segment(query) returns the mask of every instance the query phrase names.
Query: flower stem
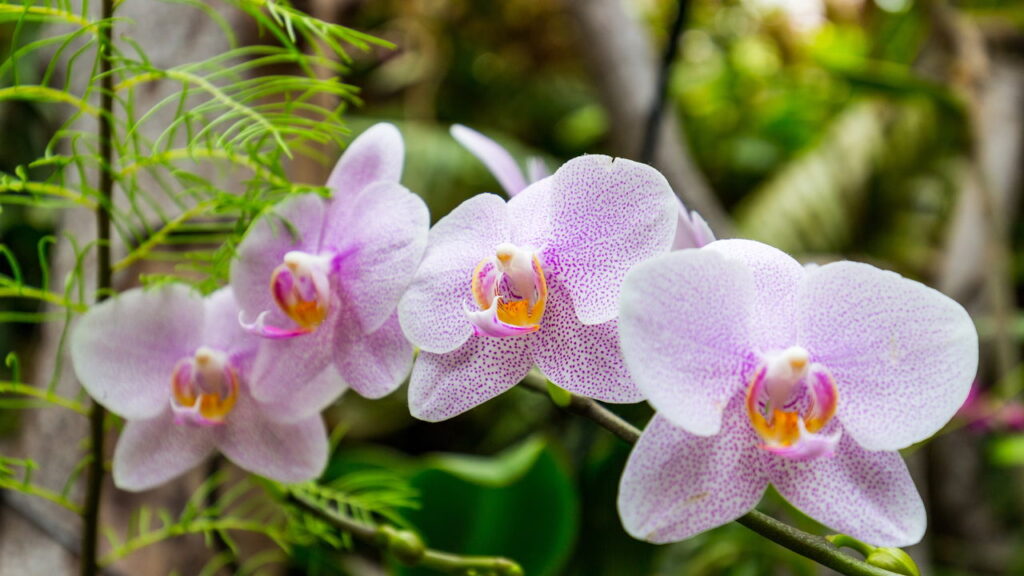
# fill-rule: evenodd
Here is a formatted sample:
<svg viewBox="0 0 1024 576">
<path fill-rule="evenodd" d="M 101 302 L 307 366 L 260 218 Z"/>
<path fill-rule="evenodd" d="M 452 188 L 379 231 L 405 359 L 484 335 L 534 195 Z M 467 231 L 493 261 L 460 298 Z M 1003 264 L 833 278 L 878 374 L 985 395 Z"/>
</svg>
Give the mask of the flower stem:
<svg viewBox="0 0 1024 576">
<path fill-rule="evenodd" d="M 807 533 L 786 524 L 756 510 L 752 511 L 736 520 L 742 525 L 764 537 L 788 549 L 847 576 L 893 576 L 893 573 L 869 564 L 847 555 L 825 538 Z M 641 431 L 594 400 L 573 394 L 565 410 L 590 419 L 630 444 L 634 444 L 640 439 Z M 548 396 L 548 385 L 545 379 L 531 372 L 520 384 L 526 388 Z"/>
<path fill-rule="evenodd" d="M 448 574 L 463 576 L 523 576 L 524 572 L 518 564 L 511 560 L 500 557 L 476 556 L 463 556 L 427 548 L 418 535 L 410 531 L 397 529 L 388 525 L 376 525 L 355 520 L 347 516 L 326 508 L 313 498 L 299 491 L 290 491 L 287 497 L 289 502 L 307 512 L 318 515 L 339 530 L 349 534 L 354 538 L 389 553 L 402 564 L 409 566 L 420 566 Z"/>
<path fill-rule="evenodd" d="M 96 208 L 97 234 L 97 274 L 96 301 L 101 302 L 109 296 L 112 286 L 111 249 L 111 223 L 110 219 L 113 190 L 113 142 L 112 138 L 113 118 L 113 79 L 111 70 L 114 0 L 103 0 L 101 11 L 102 22 L 99 28 L 98 45 L 100 92 L 99 140 L 101 164 L 99 168 L 99 185 L 100 201 Z M 105 409 L 93 399 L 90 410 L 90 456 L 83 514 L 83 524 L 80 566 L 80 575 L 85 576 L 95 576 L 98 570 L 97 559 L 97 546 L 99 523 L 99 512 L 104 471 L 104 431 Z"/>
<path fill-rule="evenodd" d="M 654 101 L 651 106 L 647 119 L 639 158 L 642 162 L 650 164 L 654 162 L 656 148 L 662 120 L 668 88 L 668 83 L 673 61 L 678 51 L 680 37 L 686 21 L 690 0 L 678 0 L 677 5 L 677 12 L 669 36 L 669 40 L 662 57 L 662 61 L 658 73 L 657 84 L 655 90 Z"/>
</svg>

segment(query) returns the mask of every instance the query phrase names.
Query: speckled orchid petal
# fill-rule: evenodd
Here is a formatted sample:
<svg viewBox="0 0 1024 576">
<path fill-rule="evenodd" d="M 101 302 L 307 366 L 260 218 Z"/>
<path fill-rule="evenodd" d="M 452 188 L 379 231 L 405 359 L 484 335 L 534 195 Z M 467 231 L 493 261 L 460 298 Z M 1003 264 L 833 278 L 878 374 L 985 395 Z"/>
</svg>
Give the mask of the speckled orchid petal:
<svg viewBox="0 0 1024 576">
<path fill-rule="evenodd" d="M 548 379 L 561 387 L 574 393 L 606 402 L 617 403 L 631 403 L 643 400 L 643 396 L 626 369 L 619 343 L 618 320 L 613 320 L 603 324 L 593 325 L 582 324 L 576 317 L 571 301 L 556 279 L 550 288 L 547 308 L 544 318 L 544 327 L 531 340 L 534 361 Z"/>
<path fill-rule="evenodd" d="M 396 314 L 392 314 L 390 318 L 373 333 L 364 334 L 351 330 L 347 330 L 341 324 L 335 339 L 335 364 L 347 385 L 366 398 L 379 398 L 387 395 L 396 390 L 409 375 L 413 362 L 413 348 L 403 334 Z"/>
<path fill-rule="evenodd" d="M 723 411 L 731 398 L 745 386 L 744 373 L 750 348 L 749 319 L 755 298 L 753 278 L 748 266 L 709 249 L 673 252 L 656 257 L 637 265 L 627 276 L 622 289 L 619 329 L 625 361 L 640 390 L 662 417 L 694 434 L 709 435 L 718 433 Z"/>
<path fill-rule="evenodd" d="M 443 354 L 421 352 L 413 369 L 409 389 L 410 411 L 415 418 L 434 422 L 444 420 L 462 413 L 500 394 L 515 385 L 527 374 L 532 365 L 527 339 L 521 338 L 492 338 L 481 336 L 472 336 L 459 349 Z"/>
<path fill-rule="evenodd" d="M 242 394 L 233 413 L 224 425 L 213 430 L 216 445 L 226 457 L 241 468 L 277 481 L 288 483 L 302 482 L 314 479 L 322 473 L 327 461 L 328 451 L 327 433 L 320 415 L 314 415 L 294 423 L 279 422 L 267 417 L 264 408 L 247 394 Z"/>
<path fill-rule="evenodd" d="M 240 319 L 246 324 L 258 323 L 270 333 L 295 330 L 295 324 L 279 307 L 271 291 L 271 278 L 289 252 L 315 253 L 319 245 L 325 210 L 325 201 L 316 194 L 306 194 L 288 198 L 260 217 L 251 227 L 238 247 L 237 254 L 231 265 L 231 285 L 241 311 Z"/>
<path fill-rule="evenodd" d="M 511 242 L 518 246 L 534 251 L 542 261 L 551 235 L 551 188 L 552 180 L 548 178 L 531 184 L 507 203 L 509 217 L 511 228 Z"/>
<path fill-rule="evenodd" d="M 761 465 L 763 457 L 756 446 L 756 436 L 742 420 L 741 402 L 733 401 L 726 415 L 722 433 L 706 437 L 694 435 L 674 426 L 660 415 L 656 415 L 648 425 L 629 457 L 619 486 L 618 509 L 625 529 L 633 537 L 655 543 L 678 541 L 730 522 L 753 509 L 760 499 L 768 484 L 768 478 Z"/>
<path fill-rule="evenodd" d="M 493 140 L 468 127 L 456 124 L 451 127 L 450 133 L 459 143 L 480 160 L 494 176 L 510 198 L 513 197 L 526 187 L 527 183 L 516 161 L 506 149 Z"/>
<path fill-rule="evenodd" d="M 716 241 L 707 245 L 706 249 L 717 252 L 742 263 L 751 271 L 754 281 L 754 306 L 750 316 L 750 338 L 760 351 L 786 348 L 796 342 L 797 295 L 805 274 L 804 268 L 795 260 L 784 252 L 760 242 L 738 239 Z"/>
<path fill-rule="evenodd" d="M 398 182 L 401 178 L 404 160 L 404 144 L 401 134 L 393 124 L 379 123 L 366 130 L 350 143 L 329 176 L 326 184 L 332 191 L 332 196 L 336 201 L 332 211 L 339 209 L 351 198 L 373 183 L 384 181 Z M 328 219 L 334 219 L 335 214 L 330 213 Z"/>
<path fill-rule="evenodd" d="M 399 184 L 392 182 L 378 182 L 367 187 L 353 198 L 346 213 L 326 222 L 322 245 L 340 256 L 338 266 L 339 288 L 346 306 L 353 310 L 363 332 L 374 332 L 394 313 L 401 296 L 407 288 L 422 258 L 428 239 L 429 213 L 422 199 Z"/>
<path fill-rule="evenodd" d="M 76 375 L 89 394 L 101 404 L 117 414 L 129 419 L 149 419 L 162 413 L 167 407 L 171 375 L 180 358 L 191 355 L 202 342 L 204 307 L 200 297 L 185 286 L 174 284 L 149 290 L 135 289 L 99 304 L 84 315 L 72 332 L 70 343 L 70 352 Z"/>
<path fill-rule="evenodd" d="M 799 299 L 799 337 L 815 355 L 815 360 L 828 367 L 836 381 L 840 397 L 837 416 L 846 431 L 863 447 L 870 450 L 893 450 L 902 448 L 930 437 L 952 417 L 967 397 L 978 366 L 977 333 L 968 314 L 959 304 L 935 290 L 892 273 L 859 263 L 840 262 L 823 266 L 809 272 Z"/>
<path fill-rule="evenodd" d="M 618 295 L 626 272 L 636 264 L 669 249 L 675 234 L 678 205 L 670 186 L 660 173 L 649 165 L 598 155 L 587 155 L 566 162 L 551 178 L 551 240 L 545 252 L 545 264 L 551 266 L 563 279 L 579 320 L 585 324 L 600 324 L 614 319 L 618 313 Z"/>
<path fill-rule="evenodd" d="M 449 352 L 462 346 L 473 333 L 472 325 L 466 319 L 465 306 L 472 302 L 470 280 L 472 272 L 481 260 L 494 254 L 495 246 L 508 241 L 510 235 L 508 214 L 505 202 L 497 195 L 483 194 L 469 199 L 443 218 L 430 230 L 426 252 L 409 288 L 399 302 L 398 313 L 402 328 L 409 339 L 424 351 L 436 353 Z"/>
<path fill-rule="evenodd" d="M 906 546 L 919 542 L 924 533 L 926 522 L 925 509 L 904 462 L 897 452 L 882 451 L 874 452 L 863 448 L 848 434 L 844 434 L 831 457 L 802 462 L 775 457 L 771 459 L 770 481 L 787 500 L 805 513 L 836 531 L 847 534 L 876 546 Z"/>
<path fill-rule="evenodd" d="M 160 485 L 188 471 L 206 459 L 214 451 L 213 428 L 200 428 L 174 425 L 172 412 L 165 402 L 163 411 L 153 418 L 141 420 L 129 420 L 120 434 L 113 458 L 113 483 L 120 489 L 130 491 L 143 491 Z"/>
</svg>

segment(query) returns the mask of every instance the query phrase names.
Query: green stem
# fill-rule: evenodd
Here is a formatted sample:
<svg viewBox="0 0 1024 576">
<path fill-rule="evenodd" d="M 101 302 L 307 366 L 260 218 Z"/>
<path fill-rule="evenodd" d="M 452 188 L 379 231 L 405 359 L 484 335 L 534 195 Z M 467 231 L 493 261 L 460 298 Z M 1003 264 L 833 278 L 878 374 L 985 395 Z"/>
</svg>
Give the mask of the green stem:
<svg viewBox="0 0 1024 576">
<path fill-rule="evenodd" d="M 736 521 L 742 525 L 764 537 L 788 549 L 847 576 L 893 576 L 893 573 L 848 556 L 825 538 L 801 531 L 760 512 L 753 510 Z M 594 400 L 573 394 L 566 410 L 588 418 L 630 444 L 634 444 L 640 439 L 641 431 Z M 541 377 L 531 373 L 520 383 L 526 388 L 545 395 L 549 394 L 548 383 Z"/>
<path fill-rule="evenodd" d="M 288 501 L 307 512 L 320 516 L 336 528 L 367 544 L 377 547 L 389 553 L 406 566 L 420 566 L 448 574 L 463 576 L 523 576 L 524 572 L 518 564 L 511 560 L 500 557 L 474 556 L 462 556 L 427 548 L 417 534 L 410 531 L 397 529 L 388 525 L 377 525 L 358 521 L 326 508 L 314 498 L 300 492 L 294 491 L 288 494 Z"/>
<path fill-rule="evenodd" d="M 113 190 L 113 78 L 111 70 L 114 0 L 103 0 L 98 42 L 100 85 L 99 140 L 101 163 L 99 174 L 99 186 L 100 200 L 96 209 L 97 227 L 97 274 L 96 301 L 101 302 L 109 296 L 112 286 L 111 247 L 111 214 Z M 94 576 L 98 573 L 97 556 L 97 545 L 99 526 L 99 513 L 104 471 L 104 431 L 105 409 L 93 399 L 90 412 L 90 443 L 91 459 L 89 463 L 84 507 L 80 571 L 81 576 Z"/>
</svg>

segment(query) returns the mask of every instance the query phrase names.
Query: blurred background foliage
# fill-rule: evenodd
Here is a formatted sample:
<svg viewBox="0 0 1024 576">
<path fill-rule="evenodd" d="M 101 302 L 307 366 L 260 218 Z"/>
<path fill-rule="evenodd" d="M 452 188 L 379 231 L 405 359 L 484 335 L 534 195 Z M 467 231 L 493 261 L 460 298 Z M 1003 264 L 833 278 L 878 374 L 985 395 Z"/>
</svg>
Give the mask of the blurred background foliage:
<svg viewBox="0 0 1024 576">
<path fill-rule="evenodd" d="M 771 243 L 809 262 L 844 257 L 868 261 L 938 285 L 957 207 L 978 164 L 970 79 L 954 66 L 936 65 L 943 55 L 933 0 L 693 0 L 668 82 L 668 104 L 680 118 L 680 131 L 718 199 L 735 220 L 739 235 Z M 463 416 L 436 425 L 411 420 L 400 393 L 381 402 L 348 396 L 329 413 L 331 421 L 345 431 L 327 474 L 331 479 L 366 470 L 390 470 L 418 493 L 418 506 L 397 511 L 402 521 L 420 531 L 429 545 L 460 553 L 505 555 L 520 561 L 530 576 L 673 576 L 819 574 L 816 566 L 733 524 L 678 544 L 658 547 L 634 541 L 621 530 L 615 509 L 616 488 L 629 448 L 590 423 L 558 412 L 546 398 L 516 389 Z M 382 119 L 400 124 L 407 146 L 405 185 L 426 198 L 435 222 L 471 194 L 501 191 L 492 176 L 447 134 L 451 123 L 467 124 L 505 144 L 518 159 L 540 154 L 552 168 L 575 155 L 608 151 L 616 136 L 597 88 L 583 61 L 585 46 L 563 2 L 552 0 L 387 0 L 316 3 L 294 2 L 299 7 L 395 43 L 396 50 L 377 48 L 356 57 L 346 82 L 360 87 L 362 104 L 346 112 L 354 133 Z M 970 482 L 958 489 L 976 492 L 973 505 L 988 507 L 995 531 L 973 536 L 990 540 L 979 545 L 955 526 L 961 521 L 928 485 L 943 481 L 945 460 L 926 449 L 909 456 L 929 501 L 932 518 L 929 540 L 913 551 L 927 574 L 1024 574 L 1024 427 L 1007 415 L 1024 374 L 1014 360 L 1009 371 L 983 368 L 976 410 L 953 426 L 969 439 L 957 445 L 982 455 Z M 7 172 L 39 155 L 52 127 L 43 113 L 29 105 L 0 102 L 0 170 Z M 1015 209 L 1003 213 L 1010 305 L 984 314 L 1008 314 L 1010 346 L 1019 352 L 1024 320 L 1014 312 L 1024 292 L 1024 227 Z M 295 559 L 294 574 L 379 574 L 374 550 L 308 546 Z M 951 7 L 972 25 L 1018 42 L 1024 30 L 1024 3 L 1012 0 L 966 0 Z M 23 262 L 35 261 L 39 239 L 54 232 L 54 222 L 31 209 L 4 207 L 0 228 L 1 242 Z M 629 0 L 626 6 L 661 50 L 678 5 L 674 0 Z M 24 351 L 32 345 L 30 324 L 0 324 L 1 349 Z M 804 529 L 818 528 L 772 494 L 762 508 Z M 614 407 L 640 427 L 651 415 L 645 405 Z M 296 179 L 320 185 L 324 167 L 296 175 Z M 0 27 L 0 49 L 9 50 L 9 30 Z M 995 331 L 981 320 L 983 338 L 993 339 Z M 393 566 L 386 568 L 403 575 L 426 573 Z M 3 309 L 3 315 L 38 312 L 31 309 Z M 1003 46 L 1003 58 L 1021 58 Z"/>
</svg>

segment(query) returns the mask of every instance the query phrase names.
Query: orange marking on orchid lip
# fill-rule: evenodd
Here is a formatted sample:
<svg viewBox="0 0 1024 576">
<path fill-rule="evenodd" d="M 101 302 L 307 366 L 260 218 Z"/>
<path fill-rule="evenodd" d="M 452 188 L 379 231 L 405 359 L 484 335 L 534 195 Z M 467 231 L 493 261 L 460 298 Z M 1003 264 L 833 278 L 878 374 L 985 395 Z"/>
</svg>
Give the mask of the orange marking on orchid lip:
<svg viewBox="0 0 1024 576">
<path fill-rule="evenodd" d="M 308 300 L 304 298 L 296 284 L 300 280 L 296 277 L 301 273 L 297 264 L 286 262 L 273 271 L 270 281 L 270 292 L 281 310 L 299 326 L 310 331 L 320 325 L 325 319 L 328 313 L 328 302 L 319 294 L 315 294 L 313 298 Z"/>
<path fill-rule="evenodd" d="M 222 423 L 236 404 L 239 387 L 239 378 L 235 370 L 229 365 L 225 366 L 201 352 L 196 354 L 194 362 L 190 359 L 179 363 L 172 374 L 172 393 L 174 405 L 183 411 L 191 411 L 208 423 Z"/>
<path fill-rule="evenodd" d="M 764 411 L 760 405 L 760 397 L 765 385 L 766 369 L 762 367 L 755 375 L 747 389 L 746 398 L 746 407 L 751 423 L 755 430 L 769 447 L 789 447 L 799 441 L 801 435 L 800 424 L 802 419 L 805 432 L 814 433 L 822 429 L 835 415 L 838 393 L 831 377 L 825 373 L 810 374 L 806 377 L 818 379 L 816 384 L 821 384 L 825 387 L 808 386 L 807 390 L 810 396 L 810 405 L 806 419 L 802 417 L 799 412 L 778 409 L 768 405 Z M 804 363 L 797 360 L 795 368 L 802 369 Z"/>
<path fill-rule="evenodd" d="M 487 295 L 483 287 L 481 278 L 483 269 L 486 265 L 491 264 L 487 259 L 483 259 L 474 269 L 471 282 L 471 289 L 477 304 L 481 310 L 487 309 L 491 305 L 491 301 L 487 299 Z"/>
<path fill-rule="evenodd" d="M 834 380 L 827 372 L 821 372 L 810 376 L 816 379 L 809 388 L 811 397 L 811 405 L 805 423 L 806 429 L 813 433 L 824 427 L 835 415 L 838 405 L 838 391 Z"/>
<path fill-rule="evenodd" d="M 545 310 L 548 291 L 545 274 L 536 255 L 531 255 L 532 283 L 528 286 L 513 286 L 514 290 L 527 294 L 523 299 L 514 299 L 500 292 L 504 274 L 491 259 L 484 259 L 474 269 L 471 281 L 471 287 L 474 299 L 481 310 L 486 310 L 492 305 L 494 298 L 498 298 L 496 314 L 499 321 L 512 326 L 533 328 L 532 332 L 538 329 Z M 495 258 L 505 267 L 512 265 L 514 253 L 499 251 Z"/>
</svg>

